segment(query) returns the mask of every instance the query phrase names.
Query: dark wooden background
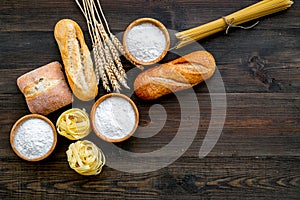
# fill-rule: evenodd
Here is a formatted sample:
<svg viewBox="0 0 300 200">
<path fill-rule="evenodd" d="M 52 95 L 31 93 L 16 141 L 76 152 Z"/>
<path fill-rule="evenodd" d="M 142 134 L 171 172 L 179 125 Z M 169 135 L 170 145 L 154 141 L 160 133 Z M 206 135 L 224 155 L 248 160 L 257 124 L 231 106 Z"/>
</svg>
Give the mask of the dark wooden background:
<svg viewBox="0 0 300 200">
<path fill-rule="evenodd" d="M 300 36 L 300 7 L 297 1 L 289 10 L 261 19 L 259 25 L 250 30 L 232 29 L 229 35 L 221 33 L 205 39 L 200 42 L 203 47 L 214 55 L 224 82 L 227 94 L 227 116 L 222 134 L 217 144 L 207 157 L 199 160 L 198 153 L 209 124 L 210 116 L 210 96 L 204 83 L 194 88 L 201 110 L 201 118 L 197 136 L 188 150 L 178 160 L 167 167 L 154 172 L 135 174 L 118 171 L 107 166 L 99 176 L 85 177 L 79 175 L 69 168 L 66 158 L 65 152 L 71 142 L 59 135 L 57 147 L 52 155 L 44 161 L 33 163 L 23 161 L 14 154 L 10 146 L 9 139 L 10 130 L 15 121 L 24 115 L 29 114 L 24 98 L 16 86 L 16 78 L 26 72 L 55 60 L 62 61 L 53 34 L 54 25 L 62 18 L 71 18 L 79 23 L 86 35 L 86 43 L 91 47 L 84 18 L 73 0 L 0 0 L 0 161 L 0 198 L 27 199 L 66 199 L 90 199 L 94 198 L 109 199 L 289 199 L 300 199 L 300 193 Z M 256 0 L 245 0 L 241 1 L 229 0 L 220 1 L 212 0 L 168 0 L 164 1 L 154 0 L 103 0 L 103 8 L 112 30 L 116 33 L 123 31 L 131 21 L 141 17 L 153 17 L 163 22 L 167 28 L 182 31 L 206 23 L 256 2 Z M 153 103 L 163 105 L 168 113 L 166 127 L 153 138 L 147 139 L 132 138 L 118 146 L 133 152 L 145 152 L 154 150 L 163 146 L 171 140 L 178 127 L 180 112 L 175 95 L 171 95 Z M 147 112 L 152 103 L 140 101 L 134 94 L 132 98 L 138 106 L 141 116 L 140 126 L 145 126 L 151 123 Z M 66 107 L 48 116 L 54 123 L 62 111 L 71 107 Z"/>
</svg>

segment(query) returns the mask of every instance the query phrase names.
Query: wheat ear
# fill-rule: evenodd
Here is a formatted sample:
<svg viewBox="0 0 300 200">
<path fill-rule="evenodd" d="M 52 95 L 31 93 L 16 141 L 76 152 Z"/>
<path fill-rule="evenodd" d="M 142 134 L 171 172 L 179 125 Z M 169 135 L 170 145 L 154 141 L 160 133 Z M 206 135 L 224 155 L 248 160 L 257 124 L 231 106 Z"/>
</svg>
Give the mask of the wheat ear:
<svg viewBox="0 0 300 200">
<path fill-rule="evenodd" d="M 93 35 L 96 52 L 98 55 L 99 60 L 98 58 L 97 62 L 98 62 L 99 75 L 101 71 L 102 73 L 102 80 L 104 87 L 107 91 L 110 91 L 110 89 L 108 81 L 109 80 L 111 84 L 113 89 L 117 92 L 119 92 L 120 87 L 110 66 L 108 63 L 102 43 L 103 40 L 101 39 L 102 35 L 98 28 L 97 27 L 98 22 L 96 18 L 97 10 L 93 10 L 95 9 L 95 5 L 93 0 L 87 1 L 89 0 L 86 0 L 84 5 L 84 9 L 87 14 L 88 18 L 88 23 L 89 23 L 94 34 Z"/>
<path fill-rule="evenodd" d="M 129 58 L 125 53 L 124 48 L 122 44 L 115 35 L 112 34 L 109 27 L 108 23 L 104 14 L 102 8 L 101 4 L 99 0 L 97 0 L 97 5 L 100 11 L 102 17 L 106 26 L 106 28 L 115 47 L 117 47 L 117 48 L 121 54 L 122 55 L 136 67 L 142 70 L 145 68 L 143 66 L 136 63 Z M 97 14 L 99 15 L 98 12 Z M 97 13 L 97 10 L 96 11 Z"/>
<path fill-rule="evenodd" d="M 105 71 L 103 67 L 104 66 L 103 63 L 104 65 L 103 59 L 100 58 L 100 55 L 98 51 L 97 46 L 94 46 L 93 49 L 94 54 L 95 58 L 95 63 L 96 71 L 96 75 L 98 72 L 98 77 L 101 76 L 98 79 L 98 82 L 101 77 L 103 87 L 107 92 L 108 92 L 112 91 L 110 90 L 109 81 L 105 73 Z"/>
<path fill-rule="evenodd" d="M 97 10 L 98 9 L 95 9 L 95 13 L 97 16 L 99 20 L 99 22 L 97 22 L 97 27 L 100 34 L 102 38 L 103 43 L 105 44 L 104 48 L 107 60 L 111 69 L 114 73 L 118 81 L 125 87 L 129 89 L 125 79 L 126 74 L 120 59 L 119 56 L 118 52 L 115 48 L 109 37 L 107 33 L 108 31 L 110 34 L 110 31 L 104 15 L 99 1 L 97 1 L 99 9 L 100 9 L 102 17 L 104 18 L 107 28 L 107 30 L 105 30 L 100 16 Z M 94 6 L 96 7 L 95 3 Z"/>
<path fill-rule="evenodd" d="M 118 80 L 122 85 L 128 89 L 130 89 L 127 84 L 125 78 L 126 78 L 126 74 L 120 59 L 119 56 L 119 54 L 116 48 L 113 44 L 109 37 L 105 31 L 103 25 L 101 24 L 99 24 L 99 30 L 104 40 L 105 46 L 105 55 L 106 53 L 109 60 L 111 63 L 110 65 L 114 72 Z"/>
<path fill-rule="evenodd" d="M 118 92 L 119 92 L 120 88 L 120 86 L 118 82 L 118 80 L 119 76 L 120 76 L 118 71 L 113 60 L 109 49 L 107 45 L 105 43 L 104 45 L 104 49 L 105 55 L 110 71 L 112 71 L 113 75 L 114 75 L 112 81 L 113 81 L 117 82 L 114 84 L 112 83 L 113 88 Z"/>
<path fill-rule="evenodd" d="M 129 88 L 124 77 L 125 76 L 122 76 L 120 72 L 116 66 L 115 65 L 114 61 L 113 56 L 110 50 L 112 50 L 107 46 L 109 45 L 105 45 L 105 52 L 106 56 L 110 63 L 110 66 L 119 82 L 125 87 L 128 89 L 129 89 Z M 124 73 L 125 75 L 125 70 Z"/>
<path fill-rule="evenodd" d="M 113 90 L 114 90 L 119 93 L 120 87 L 119 83 L 118 83 L 113 71 L 112 70 L 110 66 L 108 59 L 107 61 L 107 56 L 105 52 L 105 50 L 102 43 L 98 43 L 97 47 L 101 60 L 103 64 L 103 68 L 104 68 L 110 82 L 112 86 Z"/>
</svg>

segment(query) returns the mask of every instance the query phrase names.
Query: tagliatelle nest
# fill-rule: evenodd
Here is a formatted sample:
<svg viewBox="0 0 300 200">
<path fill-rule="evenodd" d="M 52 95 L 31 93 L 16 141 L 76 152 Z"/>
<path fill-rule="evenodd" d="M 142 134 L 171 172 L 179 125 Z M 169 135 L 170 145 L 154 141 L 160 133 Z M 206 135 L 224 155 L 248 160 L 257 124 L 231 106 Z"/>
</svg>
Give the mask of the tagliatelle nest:
<svg viewBox="0 0 300 200">
<path fill-rule="evenodd" d="M 83 110 L 81 110 L 77 108 L 73 108 L 68 110 L 61 114 L 57 121 L 56 125 L 58 133 L 63 136 L 71 140 L 77 140 L 81 139 L 85 137 L 91 132 L 90 121 L 87 113 Z"/>
<path fill-rule="evenodd" d="M 105 164 L 105 157 L 100 148 L 99 148 L 93 143 L 87 140 L 83 140 L 85 141 L 78 141 L 74 143 L 70 144 L 69 148 L 66 153 L 68 158 L 69 166 L 73 169 L 78 173 L 82 175 L 96 175 L 100 173 L 102 169 L 102 168 Z"/>
</svg>

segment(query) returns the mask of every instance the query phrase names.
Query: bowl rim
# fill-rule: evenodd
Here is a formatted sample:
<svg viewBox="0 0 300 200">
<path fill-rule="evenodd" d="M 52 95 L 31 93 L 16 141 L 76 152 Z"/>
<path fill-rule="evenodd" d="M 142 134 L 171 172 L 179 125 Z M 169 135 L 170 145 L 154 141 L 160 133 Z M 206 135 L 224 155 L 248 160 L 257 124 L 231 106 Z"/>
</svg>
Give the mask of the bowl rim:
<svg viewBox="0 0 300 200">
<path fill-rule="evenodd" d="M 164 58 L 168 51 L 170 46 L 170 36 L 168 31 L 164 25 L 159 21 L 153 18 L 139 18 L 130 23 L 126 29 L 123 35 L 123 45 L 125 53 L 125 55 L 131 59 L 134 63 L 142 65 L 150 65 L 155 64 L 162 60 Z M 147 62 L 141 61 L 135 58 L 129 51 L 127 47 L 127 43 L 126 40 L 128 33 L 133 27 L 143 23 L 151 23 L 160 29 L 163 33 L 165 37 L 166 41 L 166 45 L 164 50 L 160 56 L 154 60 Z"/>
<path fill-rule="evenodd" d="M 27 115 L 26 115 L 17 120 L 13 126 L 10 133 L 10 143 L 13 150 L 15 154 L 24 160 L 33 162 L 40 161 L 48 157 L 54 150 L 56 146 L 57 142 L 57 134 L 56 129 L 53 123 L 46 117 L 42 115 L 38 114 L 29 114 Z M 29 158 L 20 153 L 15 147 L 14 140 L 14 138 L 20 126 L 24 122 L 29 119 L 32 119 L 35 118 L 43 120 L 50 125 L 54 136 L 52 145 L 48 152 L 42 156 L 37 158 Z"/>
<path fill-rule="evenodd" d="M 133 101 L 130 98 L 123 94 L 117 93 L 110 93 L 105 95 L 104 95 L 97 100 L 94 104 L 91 110 L 90 115 L 91 122 L 92 128 L 95 134 L 101 139 L 107 142 L 118 143 L 116 142 L 121 142 L 126 140 L 133 135 L 136 130 L 138 126 L 139 120 L 139 113 L 137 107 Z M 95 122 L 95 115 L 97 107 L 105 100 L 112 97 L 120 97 L 126 100 L 130 103 L 134 110 L 135 116 L 135 124 L 133 128 L 130 133 L 129 133 L 125 136 L 121 138 L 115 139 L 107 137 L 102 134 L 97 130 Z"/>
</svg>

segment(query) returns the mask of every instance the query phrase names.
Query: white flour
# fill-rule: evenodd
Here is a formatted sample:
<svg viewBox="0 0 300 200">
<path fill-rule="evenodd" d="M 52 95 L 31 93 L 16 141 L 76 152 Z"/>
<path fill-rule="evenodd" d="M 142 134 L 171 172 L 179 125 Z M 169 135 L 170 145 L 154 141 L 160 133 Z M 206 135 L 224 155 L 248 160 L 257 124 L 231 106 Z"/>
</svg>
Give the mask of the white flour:
<svg viewBox="0 0 300 200">
<path fill-rule="evenodd" d="M 25 121 L 21 124 L 16 133 L 14 138 L 14 142 L 16 150 L 25 157 L 30 159 L 39 158 L 45 155 L 51 148 L 54 140 L 54 136 L 53 131 L 50 125 L 42 119 L 33 118 Z"/>
<path fill-rule="evenodd" d="M 166 39 L 164 33 L 156 26 L 151 23 L 143 23 L 133 27 L 127 34 L 126 41 L 128 50 L 131 54 L 134 57 L 138 60 L 144 62 L 150 62 L 158 58 L 163 52 L 166 46 Z"/>
<path fill-rule="evenodd" d="M 96 110 L 95 115 L 95 122 L 97 130 L 103 135 L 108 138 L 113 139 L 120 139 L 124 137 L 130 133 L 134 128 L 136 119 L 134 110 L 132 106 L 128 101 L 123 98 L 119 97 L 111 97 L 106 99 L 101 103 L 99 105 Z"/>
</svg>

